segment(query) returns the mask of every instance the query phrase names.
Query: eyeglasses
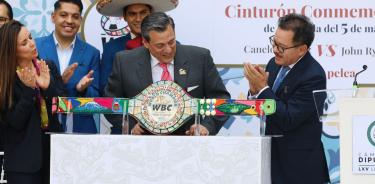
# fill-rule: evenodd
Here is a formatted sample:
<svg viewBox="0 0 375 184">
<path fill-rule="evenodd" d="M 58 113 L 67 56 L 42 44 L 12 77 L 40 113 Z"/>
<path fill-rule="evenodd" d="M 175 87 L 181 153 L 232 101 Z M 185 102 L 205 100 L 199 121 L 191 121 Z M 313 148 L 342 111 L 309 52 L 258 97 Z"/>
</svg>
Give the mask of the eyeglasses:
<svg viewBox="0 0 375 184">
<path fill-rule="evenodd" d="M 284 53 L 285 51 L 285 50 L 298 47 L 302 45 L 303 45 L 303 43 L 295 45 L 296 46 L 287 47 L 283 47 L 279 45 L 275 42 L 274 37 L 276 35 L 271 36 L 269 37 L 270 43 L 272 46 L 272 47 L 276 47 L 277 49 L 280 53 Z"/>
<path fill-rule="evenodd" d="M 0 23 L 3 24 L 5 23 L 10 19 L 6 17 L 1 17 L 0 15 Z"/>
</svg>

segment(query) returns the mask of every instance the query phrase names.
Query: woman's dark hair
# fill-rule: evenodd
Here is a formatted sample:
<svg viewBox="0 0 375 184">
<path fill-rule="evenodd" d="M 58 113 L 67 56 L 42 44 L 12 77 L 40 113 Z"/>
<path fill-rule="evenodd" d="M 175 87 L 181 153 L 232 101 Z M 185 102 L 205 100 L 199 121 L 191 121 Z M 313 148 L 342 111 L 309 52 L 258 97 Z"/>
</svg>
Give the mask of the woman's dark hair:
<svg viewBox="0 0 375 184">
<path fill-rule="evenodd" d="M 18 36 L 21 30 L 24 25 L 17 21 L 13 20 L 3 25 L 0 29 L 0 87 L 0 112 L 6 109 L 11 108 L 13 99 L 13 86 L 16 75 L 17 57 L 17 42 Z"/>
</svg>

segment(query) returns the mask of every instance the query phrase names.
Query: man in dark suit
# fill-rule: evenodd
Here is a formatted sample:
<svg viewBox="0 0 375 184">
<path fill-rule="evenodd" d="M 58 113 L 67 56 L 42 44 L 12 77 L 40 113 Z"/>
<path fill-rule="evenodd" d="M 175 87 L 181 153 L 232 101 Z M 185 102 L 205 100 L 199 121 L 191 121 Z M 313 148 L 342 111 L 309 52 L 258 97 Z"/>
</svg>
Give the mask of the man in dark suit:
<svg viewBox="0 0 375 184">
<path fill-rule="evenodd" d="M 142 46 L 141 30 L 140 26 L 143 19 L 152 12 L 164 12 L 172 10 L 177 7 L 178 1 L 162 0 L 154 1 L 156 0 L 118 0 L 108 1 L 102 0 L 104 1 L 98 1 L 97 6 L 98 12 L 105 16 L 118 17 L 122 17 L 126 22 L 129 33 L 115 39 L 109 41 L 103 45 L 103 49 L 102 58 L 100 65 L 100 85 L 99 83 L 100 94 L 102 95 L 109 76 L 112 70 L 113 62 L 116 53 L 120 51 L 133 49 Z M 117 29 L 118 29 L 116 24 L 111 25 Z"/>
<path fill-rule="evenodd" d="M 136 96 L 143 90 L 154 82 L 161 80 L 172 80 L 178 84 L 192 96 L 198 98 L 230 98 L 230 95 L 225 88 L 211 57 L 209 50 L 197 47 L 176 44 L 176 42 L 173 19 L 164 13 L 152 13 L 143 20 L 141 28 L 144 46 L 130 51 L 123 51 L 116 54 L 112 72 L 109 78 L 108 83 L 105 89 L 105 96 L 114 97 L 125 97 L 130 98 Z M 207 117 L 203 119 L 199 128 L 201 135 L 215 135 L 227 119 L 227 117 Z M 173 133 L 183 135 L 194 135 L 195 128 L 193 124 L 193 119 L 190 120 Z M 146 130 L 133 120 L 130 124 L 132 134 L 147 134 Z M 110 121 L 113 125 L 119 127 L 121 126 L 120 122 Z"/>
<path fill-rule="evenodd" d="M 276 102 L 276 113 L 266 117 L 266 134 L 271 135 L 283 135 L 279 138 L 273 138 L 272 142 L 271 161 L 272 184 L 321 184 L 329 181 L 328 172 L 323 146 L 321 142 L 322 125 L 318 118 L 314 103 L 312 91 L 326 89 L 326 79 L 325 72 L 319 63 L 309 54 L 309 49 L 314 39 L 314 34 L 315 26 L 306 16 L 295 14 L 291 14 L 280 18 L 278 22 L 278 27 L 274 36 L 270 37 L 270 41 L 273 47 L 273 51 L 275 55 L 268 63 L 265 70 L 259 66 L 245 63 L 244 68 L 245 75 L 249 82 L 250 88 L 249 92 L 251 97 L 262 99 L 274 99 Z"/>
</svg>

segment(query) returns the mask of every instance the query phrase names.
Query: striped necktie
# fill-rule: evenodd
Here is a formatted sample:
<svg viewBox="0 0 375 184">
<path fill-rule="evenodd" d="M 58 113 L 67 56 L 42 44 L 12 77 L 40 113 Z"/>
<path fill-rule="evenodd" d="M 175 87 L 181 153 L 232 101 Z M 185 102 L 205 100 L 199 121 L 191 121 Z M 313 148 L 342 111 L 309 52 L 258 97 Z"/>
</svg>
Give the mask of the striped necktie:
<svg viewBox="0 0 375 184">
<path fill-rule="evenodd" d="M 273 91 L 276 92 L 282 82 L 285 77 L 287 73 L 290 69 L 290 67 L 288 66 L 284 66 L 281 68 L 281 72 L 280 70 L 279 74 L 276 79 L 272 88 Z"/>
</svg>

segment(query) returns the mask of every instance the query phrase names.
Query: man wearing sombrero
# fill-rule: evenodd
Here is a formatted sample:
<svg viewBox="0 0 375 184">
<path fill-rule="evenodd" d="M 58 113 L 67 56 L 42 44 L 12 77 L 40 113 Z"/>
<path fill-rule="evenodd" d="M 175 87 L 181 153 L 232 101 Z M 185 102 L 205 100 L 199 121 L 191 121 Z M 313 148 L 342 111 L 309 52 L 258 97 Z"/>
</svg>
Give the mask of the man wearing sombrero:
<svg viewBox="0 0 375 184">
<path fill-rule="evenodd" d="M 104 88 L 107 83 L 108 77 L 112 70 L 112 66 L 114 58 L 116 53 L 120 51 L 133 49 L 138 47 L 142 45 L 141 30 L 141 23 L 144 18 L 152 12 L 165 12 L 174 9 L 178 5 L 178 0 L 112 0 L 102 0 L 98 2 L 97 7 L 98 12 L 105 16 L 119 17 L 123 17 L 127 23 L 130 29 L 129 33 L 123 36 L 110 41 L 103 46 L 102 61 L 100 65 L 101 72 L 100 77 L 100 91 L 103 93 Z"/>
</svg>

